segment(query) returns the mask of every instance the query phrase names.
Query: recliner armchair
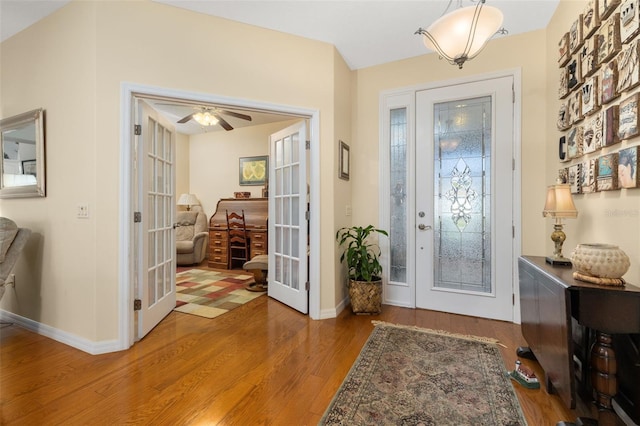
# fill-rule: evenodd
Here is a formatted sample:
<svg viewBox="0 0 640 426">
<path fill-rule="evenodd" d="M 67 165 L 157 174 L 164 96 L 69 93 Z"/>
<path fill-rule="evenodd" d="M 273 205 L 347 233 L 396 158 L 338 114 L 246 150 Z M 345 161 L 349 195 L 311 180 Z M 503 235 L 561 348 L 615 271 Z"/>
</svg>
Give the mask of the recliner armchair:
<svg viewBox="0 0 640 426">
<path fill-rule="evenodd" d="M 20 254 L 31 234 L 31 230 L 26 228 L 18 228 L 14 221 L 4 217 L 0 217 L 0 298 L 1 300 L 5 290 L 5 284 L 18 259 Z"/>
<path fill-rule="evenodd" d="M 179 211 L 176 216 L 176 246 L 177 256 L 176 261 L 178 265 L 187 265 L 198 264 L 204 260 L 208 243 L 208 224 L 206 216 L 202 211 Z"/>
</svg>

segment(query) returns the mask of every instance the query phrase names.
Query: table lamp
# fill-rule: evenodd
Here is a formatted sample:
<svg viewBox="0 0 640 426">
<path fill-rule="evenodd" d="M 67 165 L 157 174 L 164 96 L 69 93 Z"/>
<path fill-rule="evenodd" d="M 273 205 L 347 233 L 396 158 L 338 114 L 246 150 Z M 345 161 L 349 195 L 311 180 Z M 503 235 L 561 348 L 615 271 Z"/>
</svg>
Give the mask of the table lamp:
<svg viewBox="0 0 640 426">
<path fill-rule="evenodd" d="M 184 193 L 185 194 L 181 194 L 177 203 L 179 205 L 187 205 L 186 210 L 189 211 L 191 210 L 191 206 L 198 205 L 200 204 L 197 198 L 194 194 L 190 194 Z"/>
<path fill-rule="evenodd" d="M 570 185 L 558 183 L 553 185 L 548 186 L 546 201 L 543 212 L 543 217 L 550 217 L 555 218 L 554 230 L 551 235 L 551 239 L 555 245 L 553 256 L 546 257 L 546 262 L 552 265 L 572 266 L 571 261 L 563 256 L 562 251 L 562 247 L 566 237 L 563 229 L 562 218 L 576 218 L 578 213 L 572 199 Z"/>
</svg>

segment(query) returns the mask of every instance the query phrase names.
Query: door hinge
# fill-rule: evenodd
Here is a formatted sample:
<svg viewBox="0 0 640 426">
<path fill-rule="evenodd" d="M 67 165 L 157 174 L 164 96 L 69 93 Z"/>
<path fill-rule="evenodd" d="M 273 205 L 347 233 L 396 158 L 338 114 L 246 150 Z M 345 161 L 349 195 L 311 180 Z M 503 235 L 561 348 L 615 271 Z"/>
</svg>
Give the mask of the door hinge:
<svg viewBox="0 0 640 426">
<path fill-rule="evenodd" d="M 142 134 L 142 129 L 141 125 L 137 124 L 135 125 L 134 126 L 134 135 L 138 136 Z"/>
<path fill-rule="evenodd" d="M 512 238 L 515 238 L 515 226 L 512 225 Z"/>
<path fill-rule="evenodd" d="M 309 291 L 310 289 L 310 283 L 311 282 L 307 281 L 305 283 L 305 291 Z"/>
<path fill-rule="evenodd" d="M 142 220 L 141 212 L 134 212 L 134 223 L 140 223 Z"/>
<path fill-rule="evenodd" d="M 134 299 L 134 311 L 138 311 L 142 309 L 142 303 L 141 299 Z"/>
<path fill-rule="evenodd" d="M 515 172 L 516 167 L 516 163 L 515 159 L 512 159 L 512 170 L 514 170 Z"/>
<path fill-rule="evenodd" d="M 305 143 L 305 148 L 306 150 L 310 150 L 310 140 L 306 140 Z"/>
<path fill-rule="evenodd" d="M 516 294 L 512 293 L 512 305 L 515 306 L 515 295 Z"/>
<path fill-rule="evenodd" d="M 305 218 L 307 221 L 310 220 L 310 211 L 308 210 L 306 211 L 305 212 Z"/>
</svg>

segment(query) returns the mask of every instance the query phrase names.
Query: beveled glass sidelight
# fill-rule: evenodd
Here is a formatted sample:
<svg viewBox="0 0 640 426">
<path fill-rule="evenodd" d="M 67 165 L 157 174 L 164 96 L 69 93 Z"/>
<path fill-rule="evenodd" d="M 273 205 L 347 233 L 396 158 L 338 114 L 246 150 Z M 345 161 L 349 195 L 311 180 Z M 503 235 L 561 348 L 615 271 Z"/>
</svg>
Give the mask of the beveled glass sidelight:
<svg viewBox="0 0 640 426">
<path fill-rule="evenodd" d="M 18 115 L 0 120 L 0 146 L 3 156 L 0 166 L 0 198 L 45 197 L 44 115 L 44 109 L 37 109 Z"/>
</svg>

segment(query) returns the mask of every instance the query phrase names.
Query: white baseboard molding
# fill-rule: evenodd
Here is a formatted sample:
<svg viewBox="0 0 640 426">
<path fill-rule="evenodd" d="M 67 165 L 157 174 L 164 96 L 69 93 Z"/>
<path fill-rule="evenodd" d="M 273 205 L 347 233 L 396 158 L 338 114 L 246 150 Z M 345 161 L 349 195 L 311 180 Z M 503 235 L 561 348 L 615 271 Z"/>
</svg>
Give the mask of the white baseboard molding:
<svg viewBox="0 0 640 426">
<path fill-rule="evenodd" d="M 117 340 L 94 342 L 78 336 L 35 321 L 7 311 L 0 309 L 0 320 L 7 322 L 11 322 L 26 329 L 77 349 L 90 354 L 95 355 L 123 350 L 119 345 Z"/>
<path fill-rule="evenodd" d="M 321 310 L 320 315 L 320 320 L 324 319 L 335 318 L 344 310 L 348 303 L 348 298 L 344 298 L 335 308 L 331 309 L 327 309 Z"/>
</svg>

